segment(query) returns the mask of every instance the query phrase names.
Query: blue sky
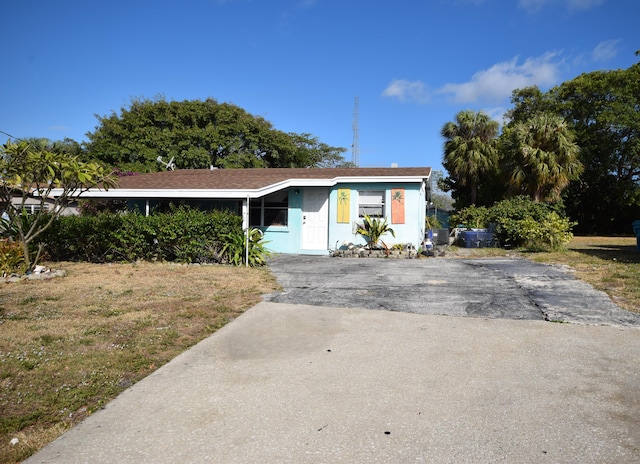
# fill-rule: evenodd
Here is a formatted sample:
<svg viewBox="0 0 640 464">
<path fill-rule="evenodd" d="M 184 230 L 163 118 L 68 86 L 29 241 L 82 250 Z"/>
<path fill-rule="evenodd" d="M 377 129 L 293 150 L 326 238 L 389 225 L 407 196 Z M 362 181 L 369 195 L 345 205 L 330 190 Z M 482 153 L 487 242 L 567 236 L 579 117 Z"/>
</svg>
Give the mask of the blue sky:
<svg viewBox="0 0 640 464">
<path fill-rule="evenodd" d="M 286 0 L 78 1 L 25 0 L 5 2 L 1 9 L 3 22 L 0 34 L 4 69 L 0 75 L 0 130 L 16 137 L 87 140 L 85 134 L 95 130 L 98 115 L 107 115 L 128 105 L 132 98 L 162 96 L 168 100 L 212 99 L 233 103 L 270 121 L 280 131 L 313 134 L 328 145 L 347 147 L 346 158 L 351 159 L 355 100 L 358 96 L 360 165 L 366 167 L 397 165 L 441 168 L 442 148 L 441 127 L 463 109 L 483 110 L 501 121 L 513 89 L 536 84 L 544 90 L 587 71 L 627 68 L 639 59 L 633 53 L 640 48 L 640 3 L 618 0 L 337 0 Z"/>
</svg>

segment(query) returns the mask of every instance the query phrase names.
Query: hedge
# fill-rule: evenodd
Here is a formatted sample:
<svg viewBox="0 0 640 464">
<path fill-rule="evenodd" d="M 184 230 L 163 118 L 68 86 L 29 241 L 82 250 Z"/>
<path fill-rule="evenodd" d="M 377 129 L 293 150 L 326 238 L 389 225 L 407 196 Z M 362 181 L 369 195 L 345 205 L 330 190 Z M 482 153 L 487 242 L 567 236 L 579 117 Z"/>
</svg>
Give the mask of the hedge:
<svg viewBox="0 0 640 464">
<path fill-rule="evenodd" d="M 44 243 L 45 258 L 54 261 L 85 261 L 97 263 L 144 260 L 149 261 L 172 261 L 186 263 L 226 263 L 230 260 L 222 251 L 230 236 L 243 236 L 240 216 L 228 211 L 203 211 L 181 207 L 174 209 L 167 213 L 160 213 L 147 216 L 137 213 L 101 213 L 91 216 L 60 216 L 48 230 L 40 237 L 40 243 Z"/>
</svg>

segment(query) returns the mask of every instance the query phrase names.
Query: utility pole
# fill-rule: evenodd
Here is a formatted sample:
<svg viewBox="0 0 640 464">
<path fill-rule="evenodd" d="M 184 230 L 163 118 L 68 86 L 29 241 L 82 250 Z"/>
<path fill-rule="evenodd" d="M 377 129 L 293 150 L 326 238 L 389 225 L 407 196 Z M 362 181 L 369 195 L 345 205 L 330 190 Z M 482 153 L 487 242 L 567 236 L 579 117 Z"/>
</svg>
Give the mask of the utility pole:
<svg viewBox="0 0 640 464">
<path fill-rule="evenodd" d="M 359 97 L 356 96 L 355 98 L 353 120 L 353 126 L 352 124 L 353 131 L 352 154 L 352 162 L 355 167 L 359 167 L 359 158 L 360 158 L 358 125 L 359 101 Z"/>
</svg>

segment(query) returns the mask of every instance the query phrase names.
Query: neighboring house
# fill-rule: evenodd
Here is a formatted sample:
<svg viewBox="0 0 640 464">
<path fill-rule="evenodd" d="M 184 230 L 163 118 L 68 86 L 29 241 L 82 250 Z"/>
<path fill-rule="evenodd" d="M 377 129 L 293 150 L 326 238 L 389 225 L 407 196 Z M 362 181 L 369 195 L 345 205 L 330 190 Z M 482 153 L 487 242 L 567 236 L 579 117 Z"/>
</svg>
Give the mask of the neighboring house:
<svg viewBox="0 0 640 464">
<path fill-rule="evenodd" d="M 28 197 L 21 209 L 25 210 L 29 214 L 34 214 L 42 209 L 47 211 L 51 211 L 55 208 L 54 199 L 45 198 L 43 203 L 39 197 Z M 75 215 L 80 214 L 76 203 L 73 202 L 62 208 L 61 215 Z M 20 209 L 22 199 L 15 197 L 12 201 L 12 203 L 16 209 Z"/>
<path fill-rule="evenodd" d="M 11 197 L 11 206 L 17 211 L 23 210 L 30 214 L 34 214 L 41 210 L 50 211 L 54 210 L 56 208 L 55 201 L 55 197 L 47 198 L 43 199 L 35 194 L 33 189 L 24 200 L 24 204 L 21 191 L 17 190 L 13 190 L 8 193 L 14 193 Z M 77 203 L 72 201 L 63 207 L 57 206 L 62 209 L 61 215 L 75 215 L 79 214 Z M 5 205 L 0 205 L 0 210 L 3 211 L 7 209 Z"/>
<path fill-rule="evenodd" d="M 411 243 L 418 248 L 424 238 L 426 204 L 429 194 L 431 168 L 321 168 L 176 170 L 119 178 L 119 186 L 108 190 L 90 189 L 82 194 L 82 199 L 127 199 L 130 210 L 136 208 L 147 215 L 156 210 L 165 210 L 170 203 L 196 206 L 202 209 L 228 209 L 242 215 L 244 228 L 248 225 L 262 229 L 269 250 L 279 253 L 306 254 L 324 254 L 347 243 L 365 243 L 364 239 L 355 232 L 364 215 L 386 218 L 395 232 L 395 238 L 389 234 L 382 237 L 387 245 Z"/>
</svg>

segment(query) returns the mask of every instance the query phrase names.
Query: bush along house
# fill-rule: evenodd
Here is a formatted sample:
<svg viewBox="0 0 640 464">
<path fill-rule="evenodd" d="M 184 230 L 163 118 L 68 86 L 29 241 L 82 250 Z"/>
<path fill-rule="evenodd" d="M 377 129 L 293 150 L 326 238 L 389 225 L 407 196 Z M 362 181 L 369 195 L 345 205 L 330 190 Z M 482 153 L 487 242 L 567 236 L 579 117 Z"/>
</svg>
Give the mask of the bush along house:
<svg viewBox="0 0 640 464">
<path fill-rule="evenodd" d="M 299 254 L 326 254 L 349 243 L 365 245 L 365 239 L 357 233 L 358 226 L 362 225 L 364 217 L 386 219 L 396 236 L 385 235 L 385 245 L 410 244 L 418 248 L 424 239 L 426 203 L 430 196 L 429 192 L 431 169 L 427 167 L 408 168 L 393 167 L 389 168 L 320 168 L 204 169 L 167 171 L 119 178 L 118 188 L 111 188 L 107 191 L 95 188 L 83 193 L 82 199 L 125 199 L 130 210 L 137 209 L 145 214 L 168 209 L 169 204 L 186 205 L 203 209 L 227 209 L 242 215 L 244 228 L 259 228 L 264 234 L 267 249 L 276 253 Z"/>
</svg>

